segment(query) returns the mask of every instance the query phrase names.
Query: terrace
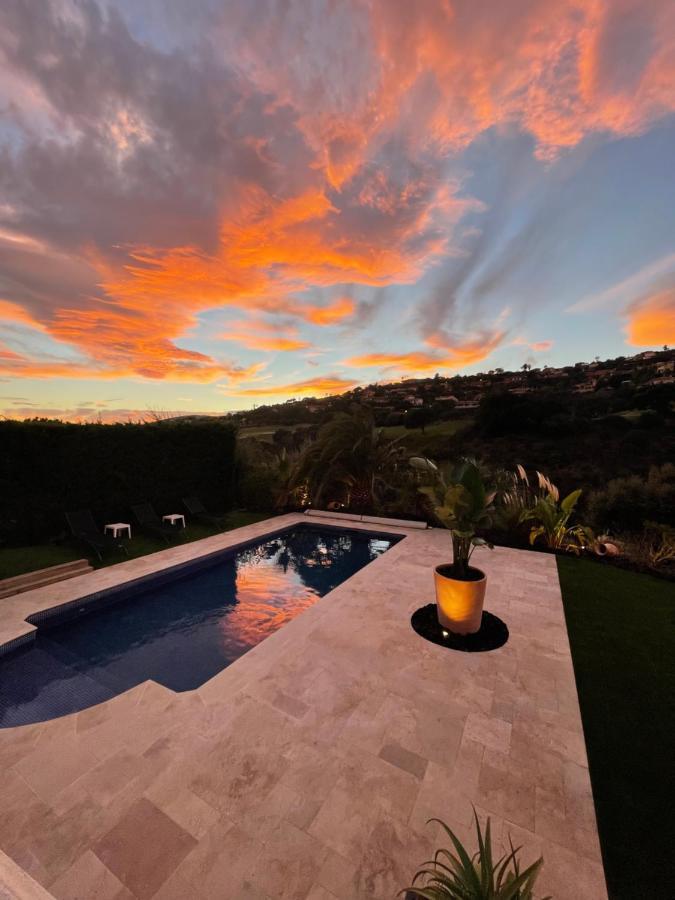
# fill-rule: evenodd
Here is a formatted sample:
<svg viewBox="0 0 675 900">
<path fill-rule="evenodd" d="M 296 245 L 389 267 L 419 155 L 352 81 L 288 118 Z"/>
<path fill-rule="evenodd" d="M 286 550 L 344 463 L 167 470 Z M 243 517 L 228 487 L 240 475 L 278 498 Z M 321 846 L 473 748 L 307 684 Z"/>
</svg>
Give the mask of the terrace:
<svg viewBox="0 0 675 900">
<path fill-rule="evenodd" d="M 522 845 L 523 862 L 545 857 L 538 890 L 559 900 L 606 897 L 586 753 L 555 557 L 501 548 L 481 554 L 480 565 L 489 574 L 486 608 L 506 621 L 511 635 L 506 646 L 488 653 L 458 653 L 426 642 L 409 627 L 412 612 L 434 599 L 430 568 L 448 558 L 447 532 L 399 528 L 404 539 L 196 690 L 177 694 L 150 680 L 103 704 L 41 724 L 0 730 L 1 788 L 0 850 L 10 858 L 0 865 L 11 896 L 70 898 L 210 898 L 340 900 L 395 897 L 438 844 L 439 834 L 426 820 L 440 816 L 471 846 L 472 805 L 482 819 L 490 815 L 497 846 Z M 295 513 L 136 559 L 5 600 L 1 644 L 26 633 L 25 617 L 218 549 L 223 549 L 304 520 Z"/>
</svg>

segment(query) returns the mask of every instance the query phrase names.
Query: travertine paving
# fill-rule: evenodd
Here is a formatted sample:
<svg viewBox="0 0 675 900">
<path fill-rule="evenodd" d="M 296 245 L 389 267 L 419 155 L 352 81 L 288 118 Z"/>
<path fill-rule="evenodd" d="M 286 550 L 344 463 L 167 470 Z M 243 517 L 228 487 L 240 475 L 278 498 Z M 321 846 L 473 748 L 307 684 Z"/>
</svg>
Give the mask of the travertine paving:
<svg viewBox="0 0 675 900">
<path fill-rule="evenodd" d="M 482 819 L 489 814 L 498 842 L 522 845 L 526 861 L 542 853 L 546 862 L 539 890 L 561 900 L 601 900 L 606 897 L 581 723 L 554 557 L 502 549 L 481 552 L 479 563 L 489 574 L 486 607 L 508 622 L 511 638 L 503 648 L 487 654 L 460 654 L 426 643 L 408 626 L 411 613 L 433 599 L 432 566 L 448 559 L 451 546 L 446 532 L 408 531 L 404 540 L 195 692 L 176 694 L 150 681 L 100 706 L 45 724 L 0 731 L 0 848 L 59 900 L 267 900 L 356 900 L 393 898 L 435 847 L 436 831 L 425 822 L 439 815 L 470 842 L 473 804 Z M 50 588 L 61 602 L 139 573 L 203 551 L 192 544 L 117 566 Z M 298 518 L 290 515 L 201 542 L 208 551 L 274 530 Z M 21 610 L 30 607 L 31 594 L 23 594 Z M 42 591 L 31 602 L 49 605 Z"/>
</svg>

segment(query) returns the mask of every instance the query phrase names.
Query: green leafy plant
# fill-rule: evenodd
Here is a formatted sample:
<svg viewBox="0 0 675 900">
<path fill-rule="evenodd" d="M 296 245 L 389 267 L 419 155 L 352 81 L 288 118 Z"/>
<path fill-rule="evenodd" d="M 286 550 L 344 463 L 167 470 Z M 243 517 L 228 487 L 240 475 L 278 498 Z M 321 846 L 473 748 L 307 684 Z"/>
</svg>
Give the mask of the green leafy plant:
<svg viewBox="0 0 675 900">
<path fill-rule="evenodd" d="M 522 465 L 518 464 L 515 471 L 500 470 L 497 474 L 497 492 L 495 515 L 495 527 L 508 534 L 515 535 L 521 530 L 526 514 L 533 508 L 540 496 L 530 484 L 526 471 Z"/>
<path fill-rule="evenodd" d="M 454 850 L 440 849 L 436 851 L 433 860 L 427 861 L 414 877 L 412 886 L 403 891 L 410 900 L 498 900 L 534 900 L 533 890 L 543 862 L 543 857 L 521 871 L 518 859 L 519 848 L 514 848 L 509 838 L 510 852 L 495 860 L 493 854 L 490 821 L 488 817 L 484 833 L 474 809 L 474 815 L 478 846 L 478 850 L 472 857 L 448 825 L 437 819 L 430 820 L 438 823 L 450 839 Z"/>
<path fill-rule="evenodd" d="M 420 477 L 428 476 L 433 484 L 420 487 L 420 491 L 431 500 L 436 517 L 443 526 L 451 531 L 453 546 L 453 562 L 454 576 L 461 580 L 468 579 L 470 559 L 476 547 L 485 545 L 491 549 L 493 545 L 477 535 L 477 530 L 491 526 L 494 509 L 493 502 L 497 493 L 486 486 L 484 475 L 475 461 L 466 459 L 460 461 L 446 480 L 437 465 L 425 457 L 413 457 L 409 461 Z"/>
<path fill-rule="evenodd" d="M 537 522 L 531 528 L 529 539 L 531 546 L 541 539 L 549 549 L 563 549 L 578 553 L 594 540 L 591 530 L 585 526 L 579 524 L 573 525 L 569 524 L 575 508 L 582 493 L 581 489 L 575 490 L 561 500 L 558 489 L 547 477 L 537 472 L 540 490 L 545 493 L 539 495 L 534 507 L 523 514 L 522 520 Z"/>
<path fill-rule="evenodd" d="M 382 491 L 400 456 L 399 441 L 387 439 L 380 429 L 375 428 L 372 412 L 355 404 L 348 413 L 340 412 L 320 428 L 316 440 L 309 444 L 301 455 L 293 474 L 291 485 L 294 489 L 304 486 L 313 504 L 319 505 L 328 501 L 339 500 L 358 510 L 376 507 Z"/>
</svg>

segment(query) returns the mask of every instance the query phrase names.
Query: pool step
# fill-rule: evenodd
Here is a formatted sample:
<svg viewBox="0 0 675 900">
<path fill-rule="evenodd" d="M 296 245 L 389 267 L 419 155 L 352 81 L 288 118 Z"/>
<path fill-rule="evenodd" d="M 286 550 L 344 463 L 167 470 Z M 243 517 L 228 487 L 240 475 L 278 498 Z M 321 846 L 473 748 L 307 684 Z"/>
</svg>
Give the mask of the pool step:
<svg viewBox="0 0 675 900">
<path fill-rule="evenodd" d="M 61 581 L 93 571 L 93 567 L 89 563 L 87 559 L 80 559 L 66 563 L 26 573 L 6 579 L 0 581 L 0 599 L 16 594 Z"/>
</svg>

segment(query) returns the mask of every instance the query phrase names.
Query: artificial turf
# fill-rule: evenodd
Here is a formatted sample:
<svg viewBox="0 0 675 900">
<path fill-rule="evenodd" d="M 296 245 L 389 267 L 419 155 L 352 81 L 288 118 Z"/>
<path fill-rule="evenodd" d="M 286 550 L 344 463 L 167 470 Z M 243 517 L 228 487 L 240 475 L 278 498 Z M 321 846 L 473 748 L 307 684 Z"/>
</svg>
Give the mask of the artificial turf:
<svg viewBox="0 0 675 900">
<path fill-rule="evenodd" d="M 583 560 L 558 557 L 558 567 L 583 723 L 598 824 L 610 900 L 654 900 L 675 896 L 675 798 L 673 772 L 675 745 L 675 583 Z"/>
</svg>

